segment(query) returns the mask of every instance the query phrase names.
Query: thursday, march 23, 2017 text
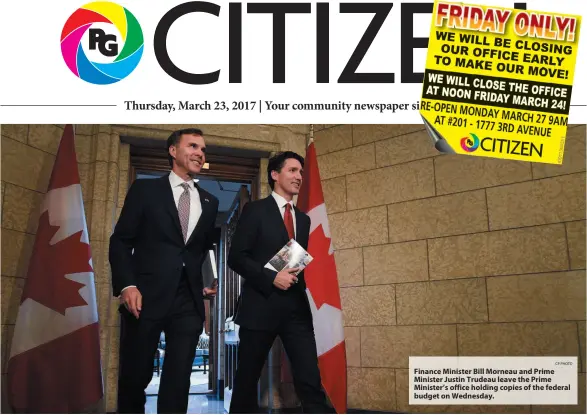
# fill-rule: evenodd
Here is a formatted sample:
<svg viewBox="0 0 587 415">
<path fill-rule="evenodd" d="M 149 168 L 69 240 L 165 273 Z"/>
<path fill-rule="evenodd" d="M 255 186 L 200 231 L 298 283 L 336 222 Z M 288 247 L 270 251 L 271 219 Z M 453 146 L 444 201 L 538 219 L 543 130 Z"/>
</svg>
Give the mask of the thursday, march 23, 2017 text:
<svg viewBox="0 0 587 415">
<path fill-rule="evenodd" d="M 347 102 L 343 101 L 329 102 L 283 102 L 264 100 L 234 101 L 189 101 L 165 102 L 161 101 L 153 102 L 141 102 L 132 100 L 123 102 L 124 109 L 128 111 L 162 111 L 166 112 L 187 111 L 207 112 L 214 111 L 237 111 L 241 112 L 254 111 L 258 113 L 282 111 L 320 112 L 327 111 L 348 113 L 351 112 L 376 112 L 380 113 L 419 110 L 420 102 L 407 103 L 381 102 Z"/>
</svg>

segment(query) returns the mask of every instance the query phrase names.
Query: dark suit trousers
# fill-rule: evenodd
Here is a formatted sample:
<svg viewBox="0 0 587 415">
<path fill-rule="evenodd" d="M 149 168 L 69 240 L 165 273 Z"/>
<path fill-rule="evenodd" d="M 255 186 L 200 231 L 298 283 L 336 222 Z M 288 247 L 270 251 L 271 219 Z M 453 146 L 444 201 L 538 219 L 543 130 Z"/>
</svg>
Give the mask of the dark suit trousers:
<svg viewBox="0 0 587 415">
<path fill-rule="evenodd" d="M 252 330 L 240 327 L 239 334 L 238 364 L 234 388 L 231 400 L 230 413 L 260 413 L 257 401 L 257 384 L 263 367 L 276 336 L 280 336 L 287 354 L 290 360 L 296 393 L 301 402 L 304 413 L 331 413 L 335 412 L 327 405 L 326 397 L 322 389 L 317 357 L 316 344 L 311 319 L 311 314 L 303 302 L 302 293 L 288 299 L 292 307 L 278 328 L 273 331 Z"/>
<path fill-rule="evenodd" d="M 191 370 L 199 338 L 203 328 L 203 320 L 198 312 L 184 273 L 181 280 L 175 300 L 168 314 L 162 319 L 135 318 L 126 309 L 122 310 L 121 354 L 118 390 L 118 413 L 144 413 L 146 399 L 145 390 L 152 378 L 155 354 L 159 342 L 161 331 L 165 332 L 166 345 L 157 404 L 158 413 L 186 413 L 188 404 Z"/>
</svg>

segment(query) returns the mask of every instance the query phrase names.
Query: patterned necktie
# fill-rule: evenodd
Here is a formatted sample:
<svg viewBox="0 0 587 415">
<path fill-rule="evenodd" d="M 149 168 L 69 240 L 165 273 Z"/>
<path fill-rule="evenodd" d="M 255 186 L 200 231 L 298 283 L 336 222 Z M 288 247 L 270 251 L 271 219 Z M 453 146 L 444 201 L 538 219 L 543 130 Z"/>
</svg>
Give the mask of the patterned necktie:
<svg viewBox="0 0 587 415">
<path fill-rule="evenodd" d="M 187 240 L 188 227 L 190 210 L 190 201 L 189 184 L 184 182 L 181 185 L 184 189 L 183 193 L 180 196 L 178 204 L 178 212 L 182 231 L 185 243 Z"/>
<path fill-rule="evenodd" d="M 295 238 L 293 219 L 293 217 L 291 211 L 291 204 L 288 202 L 285 206 L 284 221 L 290 240 Z"/>
</svg>

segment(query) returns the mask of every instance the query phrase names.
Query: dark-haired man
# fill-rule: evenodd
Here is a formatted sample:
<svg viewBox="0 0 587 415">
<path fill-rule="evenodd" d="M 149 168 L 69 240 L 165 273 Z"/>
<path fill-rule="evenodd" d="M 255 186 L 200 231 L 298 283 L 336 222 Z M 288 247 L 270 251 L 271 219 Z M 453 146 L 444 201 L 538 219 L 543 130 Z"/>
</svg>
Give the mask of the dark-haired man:
<svg viewBox="0 0 587 415">
<path fill-rule="evenodd" d="M 118 413 L 144 413 L 146 400 L 145 391 L 153 376 L 153 361 L 161 333 L 165 331 L 166 347 L 157 404 L 159 413 L 187 413 L 187 408 L 192 364 L 205 318 L 203 296 L 210 292 L 203 286 L 202 263 L 213 242 L 213 231 L 219 200 L 198 186 L 194 177 L 205 163 L 205 144 L 201 130 L 185 129 L 172 133 L 167 142 L 171 172 L 159 179 L 137 180 L 131 185 L 118 221 L 111 237 L 109 255 L 112 273 L 113 295 L 119 296 L 122 328 L 118 396 Z"/>
<path fill-rule="evenodd" d="M 262 368 L 276 336 L 280 336 L 291 363 L 295 389 L 305 413 L 329 413 L 333 412 L 327 405 L 325 395 L 322 391 L 311 312 L 306 293 L 303 272 L 296 277 L 294 273 L 298 269 L 286 269 L 276 273 L 264 266 L 292 237 L 306 250 L 308 245 L 311 218 L 293 206 L 293 198 L 300 190 L 304 160 L 300 155 L 292 152 L 284 152 L 270 159 L 267 171 L 269 184 L 273 191 L 268 198 L 245 204 L 232 240 L 227 264 L 245 279 L 235 322 L 240 326 L 237 370 L 229 413 L 259 413 L 257 401 L 257 384 Z"/>
</svg>

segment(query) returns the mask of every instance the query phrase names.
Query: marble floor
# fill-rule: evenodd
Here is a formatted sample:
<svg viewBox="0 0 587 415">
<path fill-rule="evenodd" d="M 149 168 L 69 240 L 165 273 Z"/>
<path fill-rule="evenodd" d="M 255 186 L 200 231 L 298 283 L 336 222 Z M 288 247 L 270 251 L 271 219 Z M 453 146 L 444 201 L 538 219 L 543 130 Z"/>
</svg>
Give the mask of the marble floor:
<svg viewBox="0 0 587 415">
<path fill-rule="evenodd" d="M 224 402 L 216 397 L 217 396 L 202 394 L 194 394 L 189 396 L 187 414 L 224 414 Z M 148 396 L 145 408 L 145 414 L 157 414 L 157 396 Z"/>
<path fill-rule="evenodd" d="M 190 389 L 190 393 L 205 393 L 209 391 L 208 384 L 209 380 L 208 379 L 209 373 L 204 374 L 202 370 L 199 370 L 192 372 L 190 382 L 191 384 Z M 145 391 L 147 395 L 157 395 L 161 378 L 161 376 L 154 373 L 151 381 Z"/>
<path fill-rule="evenodd" d="M 188 413 L 205 414 L 224 414 L 224 403 L 214 395 L 207 395 L 208 389 L 208 371 L 205 375 L 202 370 L 192 371 L 191 378 L 190 394 L 188 402 Z M 146 390 L 147 398 L 145 409 L 147 414 L 157 414 L 157 397 L 161 376 L 154 373 L 152 380 Z"/>
</svg>

